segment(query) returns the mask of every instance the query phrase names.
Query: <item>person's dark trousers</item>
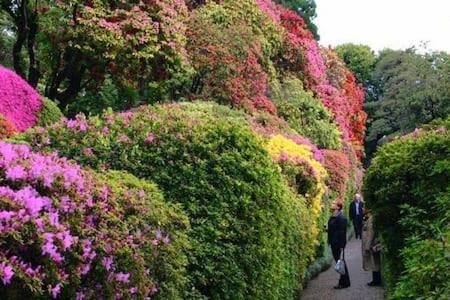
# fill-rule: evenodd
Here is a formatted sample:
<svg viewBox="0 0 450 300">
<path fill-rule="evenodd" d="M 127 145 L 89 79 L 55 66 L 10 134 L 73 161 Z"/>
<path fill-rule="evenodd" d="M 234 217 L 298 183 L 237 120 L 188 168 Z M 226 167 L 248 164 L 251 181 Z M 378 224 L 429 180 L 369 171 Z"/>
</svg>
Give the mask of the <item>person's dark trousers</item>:
<svg viewBox="0 0 450 300">
<path fill-rule="evenodd" d="M 377 271 L 379 272 L 372 272 L 372 279 L 373 277 L 372 282 L 376 285 L 381 285 L 381 272 Z"/>
<path fill-rule="evenodd" d="M 358 215 L 352 220 L 354 228 L 355 236 L 356 239 L 362 239 L 362 233 L 363 221 L 363 217 L 360 215 Z"/>
<path fill-rule="evenodd" d="M 349 287 L 350 285 L 350 281 L 349 274 L 347 266 L 347 264 L 345 264 L 345 273 L 344 275 L 340 275 L 339 282 L 338 284 L 343 287 Z M 340 259 L 341 255 L 342 248 L 338 246 L 332 245 L 331 246 L 332 253 L 335 261 L 336 262 Z"/>
<path fill-rule="evenodd" d="M 336 263 L 340 258 L 341 252 L 341 248 L 338 246 L 331 245 L 332 254 L 335 261 Z"/>
</svg>

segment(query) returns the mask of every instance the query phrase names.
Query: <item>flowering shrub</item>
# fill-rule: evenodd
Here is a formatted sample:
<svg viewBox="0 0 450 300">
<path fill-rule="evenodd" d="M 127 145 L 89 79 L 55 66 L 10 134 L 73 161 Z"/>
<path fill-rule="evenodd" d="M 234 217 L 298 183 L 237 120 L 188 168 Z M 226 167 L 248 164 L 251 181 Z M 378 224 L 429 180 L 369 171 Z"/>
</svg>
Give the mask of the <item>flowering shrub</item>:
<svg viewBox="0 0 450 300">
<path fill-rule="evenodd" d="M 189 284 L 184 298 L 202 297 L 215 298 L 225 296 L 235 299 L 276 299 L 293 298 L 295 293 L 301 289 L 302 278 L 314 249 L 314 245 L 309 235 L 311 224 L 305 201 L 291 191 L 259 140 L 245 123 L 245 115 L 219 105 L 201 103 L 189 104 L 184 103 L 152 107 L 141 107 L 135 111 L 116 114 L 107 113 L 101 117 L 87 118 L 80 116 L 73 120 L 63 120 L 43 130 L 39 129 L 27 133 L 24 138 L 39 150 L 56 150 L 63 155 L 73 158 L 82 164 L 91 166 L 96 169 L 118 169 L 125 170 L 141 178 L 151 179 L 157 183 L 169 201 L 181 204 L 189 216 L 191 227 L 189 234 L 192 247 L 189 253 L 188 276 Z"/>
<path fill-rule="evenodd" d="M 349 121 L 350 135 L 350 140 L 355 148 L 358 158 L 361 158 L 362 152 L 362 146 L 364 143 L 364 138 L 366 129 L 365 125 L 367 114 L 363 111 L 364 91 L 362 87 L 358 85 L 354 76 L 335 52 L 330 49 L 322 49 L 322 55 L 327 66 L 327 78 L 332 85 L 339 90 L 346 100 L 345 103 L 346 105 L 345 112 Z"/>
<path fill-rule="evenodd" d="M 322 208 L 322 202 L 325 191 L 325 178 L 328 174 L 319 161 L 314 158 L 313 149 L 307 144 L 300 141 L 296 142 L 280 135 L 271 136 L 266 145 L 266 149 L 274 160 L 280 164 L 284 174 L 286 174 L 291 187 L 294 187 L 297 193 L 305 197 L 309 203 L 309 210 L 311 217 L 311 223 L 309 229 L 316 244 L 318 244 L 317 240 L 319 232 L 319 227 L 317 222 L 321 214 Z"/>
<path fill-rule="evenodd" d="M 0 115 L 0 139 L 4 139 L 3 138 L 12 136 L 16 131 L 14 124 L 13 124 L 1 114 Z"/>
<path fill-rule="evenodd" d="M 16 129 L 21 132 L 33 126 L 37 123 L 37 113 L 41 110 L 42 104 L 41 99 L 37 92 L 26 82 L 18 75 L 8 69 L 5 68 L 0 65 L 0 113 L 13 124 Z"/>
<path fill-rule="evenodd" d="M 285 31 L 283 38 L 283 47 L 281 51 L 278 67 L 283 71 L 303 79 L 306 88 L 311 90 L 333 114 L 345 141 L 353 143 L 356 147 L 359 158 L 362 154 L 362 146 L 364 138 L 366 115 L 363 111 L 362 106 L 364 95 L 362 88 L 357 85 L 354 77 L 333 51 L 326 49 L 321 49 L 311 32 L 307 30 L 304 20 L 298 14 L 279 5 L 275 5 L 269 0 L 257 0 L 259 7 L 276 23 L 283 27 Z"/>
<path fill-rule="evenodd" d="M 138 1 L 120 1 L 114 0 L 107 2 L 99 0 L 80 0 L 74 8 L 74 2 L 65 0 L 43 5 L 43 13 L 41 17 L 41 33 L 47 47 L 43 51 L 45 60 L 53 67 L 45 72 L 62 72 L 66 66 L 60 62 L 67 56 L 66 60 L 78 60 L 71 71 L 76 72 L 88 81 L 87 90 L 94 89 L 105 79 L 105 74 L 111 74 L 114 78 L 116 83 L 129 88 L 141 89 L 145 88 L 151 96 L 165 96 L 181 85 L 187 77 L 191 70 L 187 58 L 185 47 L 186 42 L 185 27 L 188 12 L 184 0 Z M 60 105 L 64 107 L 69 104 L 62 94 L 51 91 L 58 100 L 65 100 Z M 51 84 L 54 90 L 60 88 L 60 83 Z M 53 74 L 44 74 L 51 80 Z M 83 67 L 79 68 L 82 63 Z"/>
<path fill-rule="evenodd" d="M 275 113 L 275 106 L 266 96 L 268 79 L 274 72 L 272 63 L 270 59 L 276 52 L 280 38 L 280 34 L 275 26 L 265 16 L 252 1 L 233 1 L 229 0 L 220 5 L 214 3 L 210 3 L 196 11 L 190 19 L 188 33 L 188 41 L 187 49 L 193 65 L 197 73 L 193 81 L 191 92 L 191 97 L 207 100 L 211 99 L 220 103 L 231 104 L 236 107 L 242 107 L 251 112 L 259 110 Z"/>
<path fill-rule="evenodd" d="M 349 179 L 350 165 L 348 157 L 340 151 L 332 150 L 322 150 L 324 158 L 324 165 L 329 175 L 327 179 L 327 185 L 332 191 L 336 192 L 338 196 L 338 200 L 343 203 L 345 199 L 346 193 L 347 182 Z"/>
<path fill-rule="evenodd" d="M 383 247 L 386 280 L 388 294 L 397 299 L 424 297 L 430 299 L 448 298 L 450 291 L 448 284 L 448 272 L 438 270 L 444 270 L 448 260 L 448 245 L 450 192 L 448 185 L 450 178 L 450 134 L 447 128 L 432 126 L 425 130 L 418 130 L 411 134 L 393 141 L 380 148 L 365 176 L 364 191 L 365 198 L 374 215 L 375 225 L 381 236 Z M 428 250 L 423 253 L 417 249 Z M 421 268 L 416 268 L 419 262 Z"/>
<path fill-rule="evenodd" d="M 313 97 L 312 93 L 305 91 L 300 80 L 292 78 L 285 80 L 281 86 L 280 90 L 272 92 L 271 97 L 276 105 L 279 116 L 287 121 L 290 127 L 296 131 L 300 135 L 307 137 L 321 148 L 336 149 L 340 148 L 340 133 L 328 109 L 323 106 L 319 99 Z"/>
<path fill-rule="evenodd" d="M 164 227 L 172 221 L 163 218 L 175 212 L 162 207 L 161 196 L 156 188 L 148 183 L 141 183 L 126 174 L 111 174 L 98 178 L 94 173 L 83 170 L 77 165 L 64 158 L 58 158 L 56 154 L 44 155 L 33 153 L 28 146 L 9 144 L 0 141 L 0 278 L 0 294 L 7 299 L 24 298 L 57 298 L 76 299 L 103 298 L 143 298 L 157 293 L 159 288 L 175 287 L 177 283 L 157 281 L 165 278 L 159 273 L 182 271 L 184 266 L 164 265 L 158 257 L 168 251 L 174 238 Z M 153 208 L 157 209 L 162 216 L 156 216 Z M 127 184 L 133 185 L 128 189 Z M 177 294 L 166 293 L 172 296 Z"/>
</svg>

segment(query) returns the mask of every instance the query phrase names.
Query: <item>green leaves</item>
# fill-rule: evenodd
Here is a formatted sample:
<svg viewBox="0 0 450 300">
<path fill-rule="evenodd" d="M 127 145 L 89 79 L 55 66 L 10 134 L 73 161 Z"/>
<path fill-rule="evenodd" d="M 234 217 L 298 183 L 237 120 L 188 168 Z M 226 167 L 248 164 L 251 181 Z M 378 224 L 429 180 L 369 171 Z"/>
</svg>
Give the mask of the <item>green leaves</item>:
<svg viewBox="0 0 450 300">
<path fill-rule="evenodd" d="M 437 262 L 448 255 L 448 239 L 450 231 L 450 190 L 448 186 L 450 179 L 450 135 L 448 131 L 438 125 L 431 125 L 428 129 L 418 130 L 407 136 L 395 140 L 380 148 L 367 172 L 364 187 L 365 198 L 375 217 L 375 225 L 386 248 L 385 255 L 385 264 L 388 292 L 393 299 L 401 299 L 422 297 L 426 299 L 440 299 L 440 295 L 446 295 L 441 299 L 447 299 L 450 293 L 448 266 L 448 261 L 440 266 Z M 399 260 L 398 252 L 402 253 Z"/>
<path fill-rule="evenodd" d="M 188 234 L 189 244 L 183 248 L 174 248 L 163 267 L 182 262 L 182 257 L 177 257 L 175 251 L 188 251 L 188 275 L 181 274 L 173 284 L 170 280 L 173 273 L 167 274 L 166 289 L 160 298 L 170 293 L 181 294 L 183 298 L 260 299 L 289 299 L 299 292 L 306 268 L 315 249 L 313 239 L 307 232 L 311 232 L 311 219 L 308 205 L 304 199 L 292 192 L 258 138 L 251 130 L 244 115 L 240 112 L 212 103 L 183 103 L 151 107 L 144 106 L 133 111 L 115 115 L 107 112 L 103 116 L 87 118 L 80 116 L 70 121 L 64 120 L 36 135 L 32 132 L 27 133 L 27 141 L 44 151 L 57 151 L 61 154 L 98 170 L 124 170 L 142 179 L 154 181 L 164 194 L 165 200 L 181 208 L 189 217 L 191 227 Z M 186 280 L 186 289 L 176 290 Z M 147 139 L 150 133 L 154 134 L 153 139 Z M 49 137 L 51 144 L 44 143 Z M 167 295 L 164 299 L 174 299 Z"/>
<path fill-rule="evenodd" d="M 335 149 L 341 148 L 340 141 L 341 134 L 338 129 L 333 119 L 331 112 L 322 104 L 320 100 L 314 97 L 312 93 L 305 91 L 300 80 L 293 78 L 287 78 L 282 84 L 279 90 L 272 91 L 271 98 L 277 106 L 279 116 L 287 121 L 292 129 L 296 130 L 299 135 L 309 138 L 315 145 L 316 143 L 320 148 Z"/>
</svg>

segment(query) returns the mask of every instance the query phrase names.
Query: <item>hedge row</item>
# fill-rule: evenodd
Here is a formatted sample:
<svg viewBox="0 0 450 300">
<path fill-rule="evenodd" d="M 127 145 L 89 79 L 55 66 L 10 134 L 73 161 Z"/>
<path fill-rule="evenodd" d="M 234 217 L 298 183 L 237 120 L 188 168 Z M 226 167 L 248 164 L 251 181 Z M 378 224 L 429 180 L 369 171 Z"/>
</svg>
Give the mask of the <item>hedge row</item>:
<svg viewBox="0 0 450 300">
<path fill-rule="evenodd" d="M 317 186 L 308 187 L 300 193 L 287 185 L 285 179 L 267 151 L 264 138 L 257 136 L 246 123 L 244 114 L 215 104 L 197 103 L 138 108 L 134 111 L 117 114 L 107 113 L 101 117 L 86 118 L 80 115 L 74 120 L 63 120 L 45 129 L 37 128 L 24 135 L 24 139 L 36 149 L 42 151 L 54 151 L 100 171 L 112 169 L 126 171 L 140 178 L 154 181 L 161 188 L 167 201 L 180 204 L 189 217 L 191 228 L 188 234 L 191 245 L 188 255 L 187 277 L 188 288 L 183 291 L 185 298 L 270 299 L 294 298 L 301 289 L 302 280 L 317 246 L 317 219 L 321 209 L 322 186 L 317 197 L 309 200 L 301 193 L 315 190 Z M 303 168 L 296 178 L 302 182 L 307 183 L 311 171 Z M 321 166 L 314 158 L 311 150 L 304 148 L 311 165 Z M 324 169 L 317 180 L 323 181 Z"/>
<path fill-rule="evenodd" d="M 420 130 L 387 144 L 379 150 L 365 178 L 364 191 L 365 197 L 374 214 L 376 230 L 380 233 L 383 246 L 384 262 L 384 271 L 389 297 L 395 299 L 450 299 L 450 262 L 448 258 L 450 230 L 450 157 L 450 143 L 449 120 L 441 124 L 448 126 L 433 126 L 425 130 Z"/>
</svg>

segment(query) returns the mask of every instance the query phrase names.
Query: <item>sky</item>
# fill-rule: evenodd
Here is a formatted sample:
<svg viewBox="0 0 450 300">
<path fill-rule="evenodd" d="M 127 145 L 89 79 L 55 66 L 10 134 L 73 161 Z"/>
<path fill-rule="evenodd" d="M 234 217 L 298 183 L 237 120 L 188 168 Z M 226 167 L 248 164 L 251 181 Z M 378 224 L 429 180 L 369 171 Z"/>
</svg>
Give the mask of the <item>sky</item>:
<svg viewBox="0 0 450 300">
<path fill-rule="evenodd" d="M 386 48 L 399 49 L 405 49 L 413 46 L 417 46 L 426 41 L 428 50 L 443 50 L 450 53 L 450 0 L 315 0 L 317 5 L 317 17 L 313 22 L 319 27 L 320 43 L 324 46 L 336 46 L 343 43 L 349 42 L 368 45 L 376 51 Z"/>
</svg>

